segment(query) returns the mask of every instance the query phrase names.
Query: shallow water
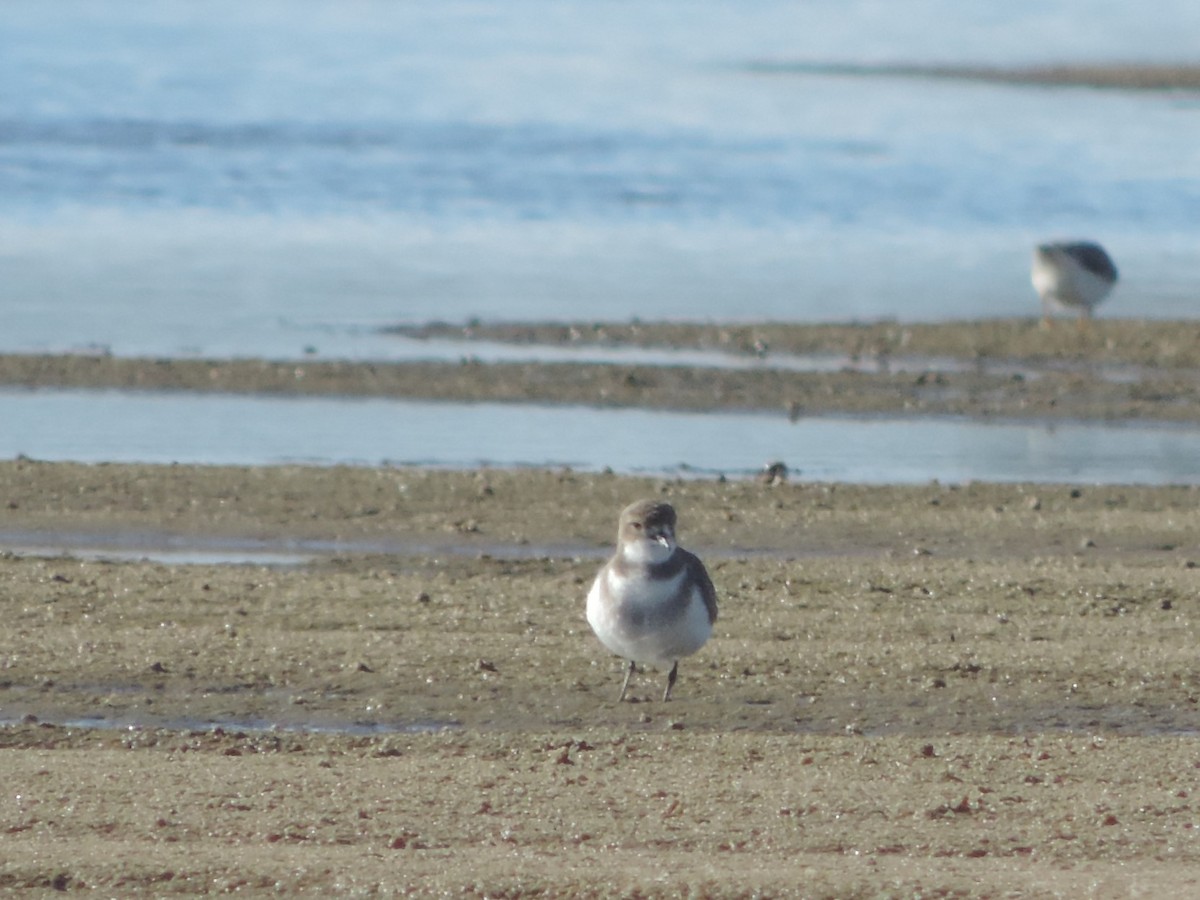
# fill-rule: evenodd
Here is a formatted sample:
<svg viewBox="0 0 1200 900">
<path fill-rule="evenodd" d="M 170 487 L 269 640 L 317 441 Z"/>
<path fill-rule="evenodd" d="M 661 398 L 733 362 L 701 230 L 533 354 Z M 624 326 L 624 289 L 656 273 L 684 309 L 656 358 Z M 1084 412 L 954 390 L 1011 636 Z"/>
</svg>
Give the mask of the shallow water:
<svg viewBox="0 0 1200 900">
<path fill-rule="evenodd" d="M 47 708 L 39 714 L 37 704 L 33 703 L 19 716 L 0 717 L 0 729 L 34 724 L 65 729 L 92 729 L 136 732 L 160 729 L 171 731 L 229 733 L 337 734 L 356 736 L 434 733 L 464 729 L 464 723 L 453 719 L 413 721 L 350 720 L 329 715 L 319 717 L 254 715 L 214 718 L 156 713 L 64 715 Z M 1200 729 L 1176 708 L 1099 707 L 1066 703 L 1050 706 L 1010 703 L 992 713 L 991 733 L 1022 735 L 1058 734 L 1193 737 L 1200 736 Z M 874 737 L 929 734 L 929 723 L 908 721 L 894 715 L 879 714 L 887 723 L 848 732 L 838 720 L 797 717 L 791 729 L 795 734 L 839 734 L 854 733 Z M 96 694 L 127 693 L 114 686 L 94 685 L 79 693 L 76 703 L 86 703 L 86 698 Z M 777 723 L 764 721 L 759 727 L 770 732 L 779 729 Z M 58 696 L 56 702 L 62 704 L 65 698 Z"/>
<path fill-rule="evenodd" d="M 412 465 L 456 468 L 544 466 L 690 477 L 749 477 L 768 462 L 783 461 L 798 479 L 871 483 L 1002 481 L 1163 484 L 1200 482 L 1200 429 L 1165 425 L 999 422 L 956 419 L 813 417 L 791 422 L 782 414 L 697 413 L 482 403 L 428 403 L 398 400 L 34 390 L 0 392 L 0 416 L 8 425 L 0 435 L 0 456 L 59 461 L 225 464 Z"/>
<path fill-rule="evenodd" d="M 603 558 L 610 550 L 583 543 L 506 543 L 472 540 L 469 544 L 458 541 L 437 542 L 399 538 L 328 540 L 289 537 L 271 538 L 216 537 L 145 530 L 115 530 L 98 532 L 38 531 L 0 528 L 0 545 L 4 553 L 16 556 L 45 557 L 63 556 L 82 560 L 147 561 L 171 565 L 240 565 L 274 567 L 301 566 L 317 558 L 338 555 L 386 555 L 410 557 L 468 556 L 477 557 L 485 555 L 511 559 L 570 558 Z"/>
<path fill-rule="evenodd" d="M 65 3 L 0 5 L 0 307 L 6 312 L 0 351 L 106 348 L 117 354 L 387 357 L 395 350 L 372 330 L 393 321 L 484 319 L 943 319 L 1036 313 L 1027 275 L 1031 243 L 1050 236 L 1096 237 L 1113 251 L 1123 279 L 1101 316 L 1192 317 L 1200 254 L 1195 222 L 1200 103 L 1192 96 L 763 72 L 762 61 L 1016 64 L 1063 61 L 1172 61 L 1192 58 L 1200 13 L 1185 0 L 1159 3 L 1151 17 L 1135 6 L 1066 0 L 977 9 L 941 0 L 801 4 L 770 0 L 747 7 L 662 0 L 642 4 L 499 2 L 295 4 L 278 0 L 244 3 Z"/>
<path fill-rule="evenodd" d="M 4 548 L 4 553 L 19 557 L 51 558 L 60 556 L 89 561 L 133 562 L 144 561 L 160 563 L 166 565 L 240 565 L 270 567 L 300 566 L 312 560 L 314 556 L 295 553 L 239 551 L 235 550 L 165 549 L 132 545 L 121 547 L 107 546 L 105 539 L 77 542 L 56 533 L 27 538 L 0 533 L 0 543 Z"/>
<path fill-rule="evenodd" d="M 287 722 L 255 717 L 242 719 L 206 719 L 187 717 L 135 717 L 125 716 L 109 717 L 98 715 L 75 717 L 58 716 L 53 714 L 41 715 L 31 712 L 19 717 L 0 717 L 0 728 L 37 724 L 66 729 L 96 729 L 134 732 L 155 729 L 174 731 L 303 733 L 322 734 L 339 734 L 357 736 L 430 733 L 460 728 L 460 723 L 454 722 L 348 722 L 329 720 L 315 720 Z"/>
</svg>

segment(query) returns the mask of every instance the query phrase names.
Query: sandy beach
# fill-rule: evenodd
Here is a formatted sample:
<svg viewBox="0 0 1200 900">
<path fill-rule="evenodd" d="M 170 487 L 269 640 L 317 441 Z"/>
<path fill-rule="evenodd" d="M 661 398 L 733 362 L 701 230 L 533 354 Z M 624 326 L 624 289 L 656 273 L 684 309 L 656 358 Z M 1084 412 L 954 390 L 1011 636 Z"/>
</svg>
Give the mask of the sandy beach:
<svg viewBox="0 0 1200 900">
<path fill-rule="evenodd" d="M 43 548 L 0 556 L 2 754 L 9 801 L 0 813 L 3 888 L 160 895 L 224 891 L 263 892 L 638 896 L 1191 896 L 1200 880 L 1197 792 L 1196 568 L 1200 554 L 1196 489 L 983 484 L 904 487 L 644 479 L 554 471 L 440 471 L 408 469 L 85 465 L 18 460 L 0 463 L 0 493 L 7 546 Z M 616 704 L 622 666 L 592 637 L 582 614 L 587 585 L 612 542 L 617 510 L 640 496 L 666 497 L 679 509 L 681 541 L 707 559 L 722 602 L 713 641 L 684 663 L 672 702 L 657 702 L 663 672 L 639 676 L 630 702 Z M 297 555 L 292 565 L 169 565 L 143 558 L 168 537 L 172 547 L 251 545 Z M 117 540 L 130 560 L 79 559 L 78 548 Z M 76 555 L 56 555 L 55 541 L 68 532 Z"/>
</svg>

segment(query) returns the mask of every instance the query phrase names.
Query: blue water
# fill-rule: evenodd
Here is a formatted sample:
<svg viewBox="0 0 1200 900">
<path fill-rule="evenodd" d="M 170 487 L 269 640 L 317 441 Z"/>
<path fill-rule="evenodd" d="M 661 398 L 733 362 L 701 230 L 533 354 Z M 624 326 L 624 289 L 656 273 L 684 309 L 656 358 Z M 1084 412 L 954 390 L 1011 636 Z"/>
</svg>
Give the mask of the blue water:
<svg viewBox="0 0 1200 900">
<path fill-rule="evenodd" d="M 810 417 L 792 423 L 782 414 L 697 413 L 480 403 L 428 403 L 397 400 L 37 390 L 0 392 L 0 459 L 24 456 L 52 461 L 273 465 L 286 463 L 460 467 L 568 466 L 578 470 L 689 477 L 750 477 L 769 462 L 782 461 L 802 480 L 877 483 L 965 482 L 970 480 L 1091 483 L 1200 484 L 1200 428 L 1066 423 L 991 423 L 949 418 L 898 418 Z"/>
<path fill-rule="evenodd" d="M 1200 97 L 756 72 L 761 61 L 1020 63 L 1193 60 L 1200 49 L 1200 6 L 1189 0 L 1136 4 L 1074 0 L 967 5 L 943 0 L 718 3 L 714 0 L 323 3 L 287 0 L 140 3 L 133 0 L 11 0 L 0 12 L 0 351 L 105 348 L 120 354 L 388 357 L 393 346 L 373 330 L 387 322 L 466 318 L 939 319 L 1037 314 L 1027 275 L 1029 245 L 1051 235 L 1103 240 L 1117 260 L 1123 279 L 1101 316 L 1194 316 L 1200 259 Z"/>
</svg>

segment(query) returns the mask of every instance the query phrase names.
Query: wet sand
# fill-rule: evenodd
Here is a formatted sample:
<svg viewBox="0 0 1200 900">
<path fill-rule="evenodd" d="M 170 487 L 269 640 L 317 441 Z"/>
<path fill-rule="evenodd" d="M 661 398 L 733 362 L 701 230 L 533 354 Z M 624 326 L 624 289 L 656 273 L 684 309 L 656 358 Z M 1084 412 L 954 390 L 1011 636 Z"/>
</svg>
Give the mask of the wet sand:
<svg viewBox="0 0 1200 900">
<path fill-rule="evenodd" d="M 1036 419 L 1200 421 L 1200 326 L 1187 322 L 1097 321 L 1084 333 L 1067 321 L 1046 332 L 1031 320 L 999 320 L 935 325 L 701 325 L 662 323 L 447 325 L 395 328 L 398 336 L 462 340 L 461 360 L 359 363 L 322 360 L 127 359 L 98 355 L 0 355 L 0 385 L 391 397 L 441 401 L 474 400 L 698 410 L 772 410 L 791 417 L 827 413 L 949 415 Z M 684 348 L 738 355 L 760 363 L 741 370 L 699 366 L 506 362 L 486 364 L 472 357 L 472 344 L 479 341 L 561 348 L 661 347 Z M 834 356 L 847 364 L 832 371 L 790 371 L 770 365 L 780 355 Z M 864 362 L 874 371 L 854 370 Z"/>
<path fill-rule="evenodd" d="M 221 891 L 478 893 L 520 895 L 1090 896 L 1193 895 L 1200 880 L 1196 794 L 1200 749 L 1196 624 L 1200 521 L 1196 489 L 998 485 L 893 487 L 650 480 L 563 472 L 438 472 L 425 470 L 96 466 L 0 462 L 0 501 L 7 535 L 48 536 L 60 532 L 262 540 L 395 541 L 394 554 L 334 552 L 297 566 L 168 565 L 5 554 L 1 559 L 0 704 L 12 724 L 0 730 L 8 802 L 0 810 L 0 887 L 156 894 Z M 684 663 L 672 702 L 658 702 L 663 673 L 639 676 L 630 703 L 616 704 L 622 665 L 597 644 L 583 619 L 583 597 L 624 502 L 643 495 L 668 497 L 680 510 L 682 541 L 707 558 L 723 604 L 713 641 Z"/>
<path fill-rule="evenodd" d="M 858 77 L 901 77 L 1038 86 L 1143 91 L 1194 91 L 1200 88 L 1200 67 L 1189 63 L 1167 64 L 1098 64 L 1009 66 L 889 64 L 861 65 L 775 61 L 764 61 L 750 66 L 751 71 L 762 74 L 813 74 Z"/>
<path fill-rule="evenodd" d="M 0 743 L 8 802 L 0 808 L 0 888 L 164 895 L 215 891 L 630 896 L 1192 896 L 1200 883 L 1197 788 L 1200 754 L 1196 620 L 1200 522 L 1196 488 L 969 484 L 896 487 L 645 479 L 555 471 L 450 472 L 406 469 L 85 465 L 0 461 L 1 542 L 0 597 L 6 627 L 0 638 Z M 424 335 L 488 341 L 693 347 L 754 355 L 788 352 L 1020 361 L 1031 375 L 807 373 L 597 365 L 129 360 L 86 356 L 0 357 L 0 384 L 380 395 L 708 408 L 814 409 L 1194 420 L 1200 332 L 1194 325 L 1101 322 L 1089 333 L 1004 322 L 937 326 L 439 326 Z M 640 496 L 665 496 L 680 509 L 682 541 L 707 559 L 723 605 L 712 642 L 683 664 L 672 702 L 659 703 L 663 673 L 643 673 L 626 704 L 615 703 L 622 667 L 588 632 L 582 601 L 623 505 Z M 142 548 L 257 548 L 298 554 L 296 565 L 183 565 L 56 556 L 54 546 Z"/>
<path fill-rule="evenodd" d="M 744 323 L 637 322 L 515 323 L 431 323 L 414 326 L 396 325 L 387 331 L 413 338 L 455 338 L 513 343 L 597 346 L 630 344 L 646 347 L 697 348 L 756 355 L 763 353 L 838 353 L 850 356 L 891 357 L 904 355 L 981 360 L 1019 360 L 1034 364 L 1075 360 L 1097 365 L 1121 363 L 1161 367 L 1200 367 L 1200 323 L 1189 321 L 1159 321 L 1095 318 L 1082 330 L 1073 319 L 1058 319 L 1047 329 L 1036 319 L 1003 319 L 934 323 L 886 323 L 811 324 L 780 322 Z"/>
</svg>

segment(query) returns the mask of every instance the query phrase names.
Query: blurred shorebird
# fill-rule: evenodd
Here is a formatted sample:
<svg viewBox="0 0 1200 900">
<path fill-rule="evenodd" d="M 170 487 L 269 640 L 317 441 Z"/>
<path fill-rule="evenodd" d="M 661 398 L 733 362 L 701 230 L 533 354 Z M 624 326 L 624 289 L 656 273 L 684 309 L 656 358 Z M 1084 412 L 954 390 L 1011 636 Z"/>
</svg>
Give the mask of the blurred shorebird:
<svg viewBox="0 0 1200 900">
<path fill-rule="evenodd" d="M 676 514 L 671 504 L 645 499 L 628 506 L 619 517 L 617 552 L 599 571 L 587 597 L 586 616 L 597 637 L 609 650 L 630 661 L 618 700 L 623 701 L 638 661 L 669 670 L 663 701 L 668 700 L 677 677 L 678 660 L 699 650 L 708 640 L 717 617 L 716 591 L 703 564 L 697 557 L 677 545 L 675 536 Z"/>
<path fill-rule="evenodd" d="M 1094 307 L 1110 293 L 1119 276 L 1113 261 L 1100 245 L 1094 242 L 1078 241 L 1044 243 L 1036 247 L 1033 254 L 1031 280 L 1042 301 L 1042 327 L 1050 327 L 1052 310 L 1078 311 L 1080 328 L 1085 327 Z"/>
</svg>

